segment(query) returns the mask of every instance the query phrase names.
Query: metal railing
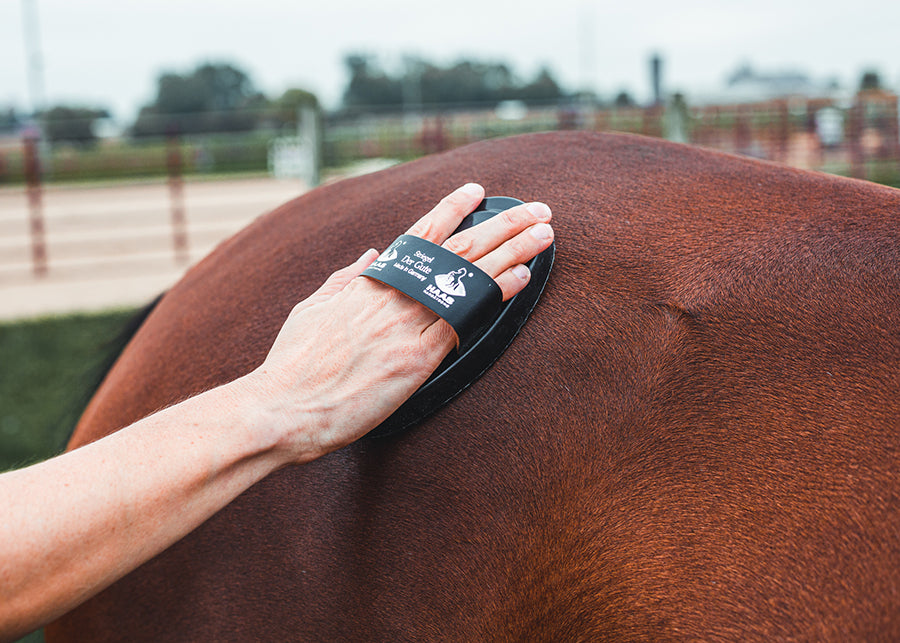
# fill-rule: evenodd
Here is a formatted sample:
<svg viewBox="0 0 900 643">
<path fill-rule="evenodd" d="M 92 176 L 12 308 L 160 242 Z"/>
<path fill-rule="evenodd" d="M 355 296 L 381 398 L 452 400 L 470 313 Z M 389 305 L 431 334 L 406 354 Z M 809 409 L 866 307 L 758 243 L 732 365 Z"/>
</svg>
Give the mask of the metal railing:
<svg viewBox="0 0 900 643">
<path fill-rule="evenodd" d="M 321 133 L 306 138 L 321 140 L 316 156 L 325 167 L 337 167 L 365 159 L 386 158 L 405 160 L 490 138 L 530 132 L 566 129 L 628 132 L 664 138 L 774 161 L 794 166 L 862 178 L 900 187 L 900 126 L 897 95 L 880 90 L 860 92 L 850 100 L 793 98 L 734 105 L 687 106 L 682 100 L 648 107 L 599 107 L 585 102 L 516 110 L 451 106 L 418 114 L 361 114 L 326 117 Z M 197 135 L 175 139 L 102 140 L 89 147 L 58 145 L 47 151 L 32 137 L 9 141 L 0 150 L 0 184 L 25 186 L 32 272 L 37 279 L 48 273 L 42 189 L 44 182 L 83 181 L 89 179 L 129 179 L 155 177 L 168 183 L 171 248 L 178 266 L 189 261 L 183 181 L 191 176 L 267 174 L 270 170 L 273 144 L 283 133 L 263 130 L 236 134 Z"/>
</svg>

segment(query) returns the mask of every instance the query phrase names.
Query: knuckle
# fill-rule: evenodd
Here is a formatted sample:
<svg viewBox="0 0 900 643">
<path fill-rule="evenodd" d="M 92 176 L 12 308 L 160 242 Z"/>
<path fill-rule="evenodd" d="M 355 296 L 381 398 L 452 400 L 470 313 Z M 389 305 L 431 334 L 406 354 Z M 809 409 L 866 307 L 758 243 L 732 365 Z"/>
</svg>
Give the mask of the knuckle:
<svg viewBox="0 0 900 643">
<path fill-rule="evenodd" d="M 341 280 L 351 273 L 351 266 L 346 267 L 342 268 L 335 271 L 330 275 L 326 281 L 329 282 L 337 281 Z"/>
<path fill-rule="evenodd" d="M 348 286 L 347 290 L 350 295 L 358 297 L 364 304 L 365 310 L 372 311 L 377 311 L 389 305 L 394 289 L 379 282 L 372 279 L 364 278 L 359 280 L 355 280 Z"/>
<path fill-rule="evenodd" d="M 396 303 L 400 297 L 400 294 L 393 288 L 388 286 L 379 287 L 377 294 L 372 299 L 371 303 L 376 309 L 381 309 L 396 305 Z"/>
<path fill-rule="evenodd" d="M 455 207 L 461 207 L 468 204 L 468 202 L 463 194 L 459 191 L 455 191 L 450 194 L 444 197 L 441 202 L 444 205 L 449 205 Z"/>
<path fill-rule="evenodd" d="M 345 289 L 346 294 L 357 293 L 361 288 L 363 292 L 370 292 L 371 287 L 378 282 L 360 275 L 360 278 L 351 280 Z"/>
<path fill-rule="evenodd" d="M 518 227 L 521 221 L 521 213 L 516 211 L 518 209 L 510 209 L 503 212 L 499 215 L 504 226 L 508 229 L 514 229 Z"/>
<path fill-rule="evenodd" d="M 449 347 L 451 348 L 457 344 L 457 337 L 456 333 L 450 324 L 442 320 L 437 329 L 437 340 L 439 345 L 443 347 Z"/>
<path fill-rule="evenodd" d="M 430 220 L 420 220 L 409 229 L 408 234 L 429 240 L 434 234 L 434 227 Z"/>
<path fill-rule="evenodd" d="M 526 241 L 522 237 L 522 235 L 518 235 L 506 243 L 507 251 L 510 257 L 514 260 L 519 260 L 529 254 L 530 247 Z"/>
<path fill-rule="evenodd" d="M 392 352 L 392 375 L 396 377 L 406 377 L 415 372 L 422 362 L 421 356 L 422 352 L 417 346 L 411 343 L 406 343 L 395 348 Z"/>
<path fill-rule="evenodd" d="M 461 234 L 452 236 L 444 243 L 444 247 L 454 253 L 460 256 L 466 256 L 471 252 L 473 245 L 473 241 L 470 236 Z"/>
</svg>

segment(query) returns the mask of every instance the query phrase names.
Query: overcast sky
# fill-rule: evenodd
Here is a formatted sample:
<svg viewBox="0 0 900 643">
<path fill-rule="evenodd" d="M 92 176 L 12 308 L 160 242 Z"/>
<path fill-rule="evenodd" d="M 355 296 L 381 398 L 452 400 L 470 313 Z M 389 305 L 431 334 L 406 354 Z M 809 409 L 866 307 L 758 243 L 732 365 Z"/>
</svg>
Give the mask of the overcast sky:
<svg viewBox="0 0 900 643">
<path fill-rule="evenodd" d="M 455 0 L 451 3 L 413 0 L 0 0 L 0 104 L 30 109 L 23 30 L 23 7 L 34 2 L 38 11 L 46 103 L 64 102 L 106 106 L 120 119 L 132 119 L 137 108 L 153 98 L 156 76 L 163 70 L 186 72 L 202 61 L 230 61 L 248 72 L 259 88 L 272 97 L 292 85 L 311 89 L 330 107 L 338 104 L 346 79 L 342 58 L 348 52 L 378 53 L 388 65 L 410 52 L 445 64 L 462 57 L 509 62 L 520 75 L 528 77 L 547 64 L 568 90 L 587 85 L 607 97 L 625 88 L 640 99 L 650 95 L 648 60 L 654 51 L 663 55 L 665 89 L 690 94 L 715 89 L 744 61 L 761 71 L 800 70 L 821 81 L 836 77 L 844 86 L 855 85 L 864 69 L 876 68 L 888 86 L 900 86 L 900 0 L 682 0 L 619 0 L 602 2 L 581 0 Z"/>
</svg>

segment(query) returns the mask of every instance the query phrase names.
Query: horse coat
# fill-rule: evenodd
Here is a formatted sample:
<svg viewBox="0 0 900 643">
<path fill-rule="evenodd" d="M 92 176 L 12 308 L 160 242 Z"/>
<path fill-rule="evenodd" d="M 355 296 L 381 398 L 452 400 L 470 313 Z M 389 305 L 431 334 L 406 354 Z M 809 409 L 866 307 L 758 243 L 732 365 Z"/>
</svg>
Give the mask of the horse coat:
<svg viewBox="0 0 900 643">
<path fill-rule="evenodd" d="M 639 137 L 569 132 L 487 141 L 312 191 L 258 219 L 207 257 L 161 300 L 106 378 L 78 424 L 70 448 L 92 441 L 171 403 L 246 373 L 261 362 L 291 307 L 370 246 L 382 248 L 455 186 L 476 179 L 491 193 L 547 202 L 553 210 L 558 258 L 543 297 L 516 341 L 478 382 L 414 430 L 387 439 L 364 439 L 307 465 L 281 470 L 247 491 L 191 535 L 46 629 L 48 641 L 407 640 L 884 640 L 900 638 L 900 401 L 900 190 Z"/>
</svg>

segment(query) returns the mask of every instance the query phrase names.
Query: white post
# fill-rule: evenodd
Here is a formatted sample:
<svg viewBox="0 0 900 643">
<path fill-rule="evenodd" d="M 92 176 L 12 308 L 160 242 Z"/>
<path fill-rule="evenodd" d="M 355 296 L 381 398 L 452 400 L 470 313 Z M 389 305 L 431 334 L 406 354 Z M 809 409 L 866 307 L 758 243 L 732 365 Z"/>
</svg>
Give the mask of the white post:
<svg viewBox="0 0 900 643">
<path fill-rule="evenodd" d="M 308 180 L 311 187 L 318 185 L 320 177 L 320 153 L 321 137 L 320 124 L 317 112 L 313 107 L 302 107 L 298 124 L 299 135 L 304 145 L 308 147 L 310 163 L 310 168 Z"/>
</svg>

